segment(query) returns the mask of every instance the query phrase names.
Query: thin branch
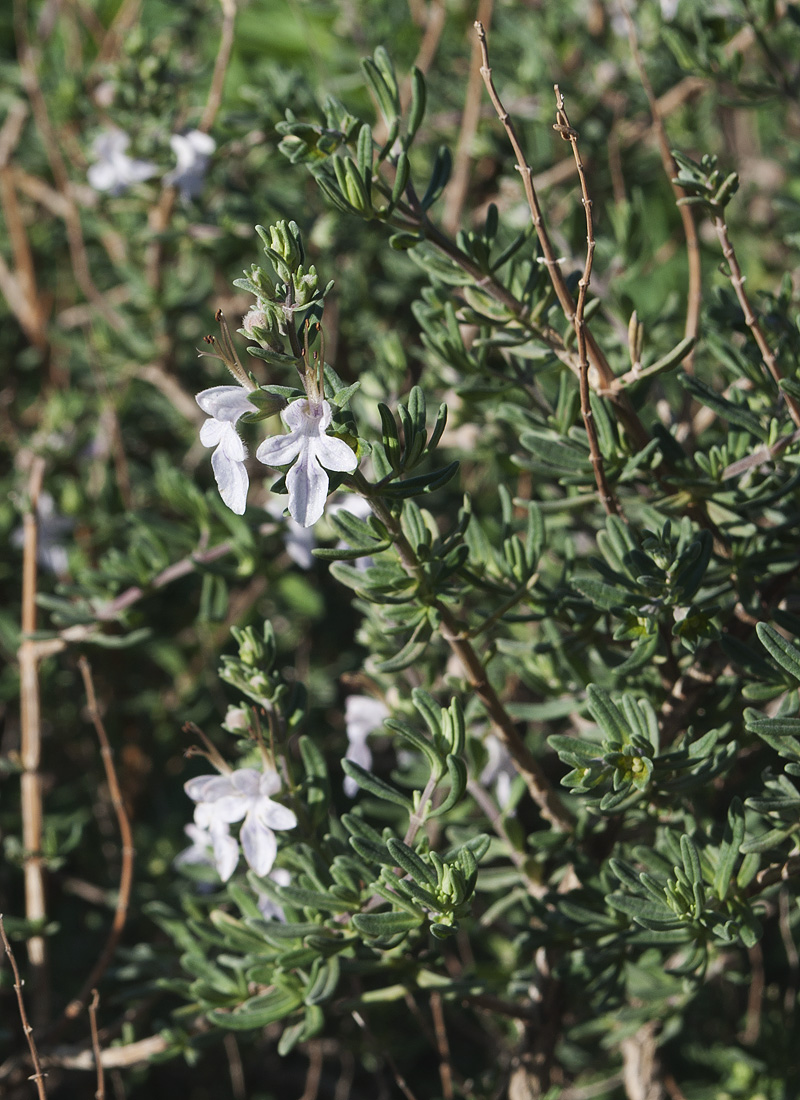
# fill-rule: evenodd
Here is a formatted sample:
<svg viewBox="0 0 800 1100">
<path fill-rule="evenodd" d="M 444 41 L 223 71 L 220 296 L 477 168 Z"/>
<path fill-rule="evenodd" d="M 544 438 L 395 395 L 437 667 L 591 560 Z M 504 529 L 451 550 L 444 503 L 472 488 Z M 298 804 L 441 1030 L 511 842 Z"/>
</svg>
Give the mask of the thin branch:
<svg viewBox="0 0 800 1100">
<path fill-rule="evenodd" d="M 220 0 L 223 16 L 223 22 L 219 46 L 216 57 L 210 86 L 203 114 L 197 128 L 204 132 L 208 132 L 213 124 L 221 104 L 225 79 L 233 45 L 236 13 L 236 0 Z"/>
<path fill-rule="evenodd" d="M 94 725 L 101 747 L 101 754 L 112 803 L 119 827 L 121 839 L 121 871 L 117 903 L 111 928 L 104 947 L 90 974 L 80 992 L 65 1009 L 65 1017 L 74 1018 L 87 1003 L 94 987 L 98 984 L 111 961 L 126 921 L 132 884 L 134 855 L 132 831 L 123 802 L 114 766 L 111 749 L 98 707 L 90 666 L 85 657 L 80 657 L 79 665 L 86 692 L 89 715 Z"/>
<path fill-rule="evenodd" d="M 663 167 L 678 201 L 686 196 L 686 191 L 674 181 L 678 173 L 678 167 L 671 153 L 659 103 L 648 76 L 639 48 L 637 33 L 629 8 L 624 4 L 624 14 L 627 22 L 630 47 L 649 106 Z M 678 209 L 681 217 L 686 244 L 689 280 L 687 299 L 687 309 L 684 336 L 696 339 L 699 329 L 699 321 L 702 298 L 702 269 L 698 235 L 691 206 L 678 202 Z M 682 362 L 688 371 L 692 368 L 693 349 Z"/>
<path fill-rule="evenodd" d="M 92 998 L 88 1006 L 90 1022 L 91 1039 L 97 1074 L 97 1086 L 95 1094 L 96 1100 L 104 1100 L 105 1096 L 104 1069 L 102 1062 L 102 1054 L 99 1039 L 97 1021 L 97 1008 L 99 1004 L 99 995 L 97 989 L 92 989 Z"/>
<path fill-rule="evenodd" d="M 462 213 L 468 190 L 472 155 L 472 147 L 480 119 L 481 95 L 481 82 L 480 59 L 480 51 L 478 41 L 473 41 L 472 60 L 456 149 L 453 173 L 445 192 L 446 206 L 442 221 L 447 234 L 454 236 L 460 227 Z M 493 0 L 479 0 L 477 20 L 483 25 L 488 26 L 492 19 Z"/>
<path fill-rule="evenodd" d="M 556 122 L 554 128 L 571 146 L 581 189 L 581 199 L 585 214 L 587 238 L 587 249 L 584 269 L 578 285 L 578 295 L 573 321 L 576 334 L 580 365 L 580 398 L 582 415 L 590 449 L 591 462 L 600 499 L 607 515 L 619 515 L 619 507 L 606 477 L 590 400 L 590 390 L 588 377 L 589 365 L 587 354 L 585 311 L 586 297 L 590 283 L 595 245 L 592 212 L 592 201 L 589 195 L 585 172 L 578 146 L 578 132 L 571 127 L 559 87 L 555 84 L 556 108 Z"/>
<path fill-rule="evenodd" d="M 537 194 L 533 184 L 533 172 L 525 157 L 512 120 L 505 109 L 494 85 L 489 60 L 486 31 L 482 24 L 476 21 L 475 27 L 481 52 L 482 62 L 480 71 L 490 98 L 515 154 L 518 170 L 521 175 L 534 226 L 544 254 L 544 263 L 562 309 L 569 323 L 574 325 L 575 303 L 567 286 L 546 227 Z M 606 386 L 610 384 L 614 376 L 604 355 L 591 335 L 587 331 L 587 349 L 591 363 L 597 372 L 599 385 Z"/>
<path fill-rule="evenodd" d="M 430 1000 L 431 1010 L 434 1022 L 436 1041 L 439 1057 L 439 1071 L 442 1088 L 443 1100 L 453 1100 L 453 1077 L 449 1044 L 447 1034 L 441 992 L 432 992 Z"/>
<path fill-rule="evenodd" d="M 112 328 L 118 331 L 125 327 L 122 318 L 110 305 L 94 283 L 91 273 L 78 210 L 71 193 L 69 175 L 49 115 L 46 101 L 40 85 L 37 70 L 37 54 L 31 45 L 28 30 L 28 0 L 13 0 L 13 22 L 22 84 L 29 99 L 38 130 L 45 149 L 56 186 L 66 202 L 64 217 L 71 262 L 76 282 L 88 300 L 95 306 Z"/>
<path fill-rule="evenodd" d="M 432 593 L 426 591 L 426 601 L 438 612 L 440 635 L 459 660 L 472 689 L 488 713 L 498 737 L 511 756 L 517 770 L 524 780 L 531 796 L 538 806 L 543 817 L 558 831 L 571 831 L 574 820 L 536 759 L 527 747 L 489 679 L 486 668 L 469 640 L 465 625 L 459 622 L 448 606 Z M 428 589 L 428 582 L 421 564 L 396 519 L 380 499 L 371 495 L 371 488 L 361 474 L 355 473 L 353 480 L 358 492 L 365 496 L 377 518 L 391 533 L 400 560 L 407 573 L 418 581 L 423 591 Z"/>
<path fill-rule="evenodd" d="M 738 301 L 744 314 L 745 321 L 753 336 L 759 349 L 764 366 L 779 388 L 783 374 L 771 349 L 755 314 L 744 286 L 745 280 L 729 236 L 727 224 L 722 213 L 714 213 L 713 224 L 729 269 L 729 277 Z M 790 394 L 782 392 L 791 416 L 796 425 L 800 428 L 800 406 Z"/>
<path fill-rule="evenodd" d="M 368 1036 L 374 1049 L 374 1053 L 388 1065 L 394 1077 L 396 1084 L 407 1100 L 417 1100 L 388 1050 L 385 1045 L 378 1044 L 361 1013 L 353 1010 L 351 1015 L 358 1025 Z"/>
<path fill-rule="evenodd" d="M 223 1042 L 228 1063 L 233 1100 L 246 1100 L 247 1096 L 243 1064 L 236 1037 L 231 1031 L 225 1034 Z"/>
<path fill-rule="evenodd" d="M 38 529 L 37 511 L 45 465 L 43 459 L 35 458 L 31 468 L 28 488 L 29 506 L 23 520 L 22 639 L 18 652 L 20 675 L 21 767 L 21 802 L 26 918 L 35 925 L 43 926 L 46 914 L 42 849 L 42 788 L 40 772 L 41 745 L 40 689 L 38 672 L 39 654 L 32 636 L 36 628 L 37 557 Z M 32 935 L 26 944 L 32 971 L 37 1022 L 42 1022 L 47 1018 L 46 949 L 44 936 Z"/>
<path fill-rule="evenodd" d="M 2 913 L 0 916 L 0 935 L 13 972 L 14 980 L 14 989 L 16 993 L 20 1018 L 29 1048 L 31 1061 L 34 1069 L 34 1074 L 30 1079 L 35 1081 L 40 1100 L 46 1100 L 47 1095 L 44 1085 L 44 1078 L 35 1041 L 33 1035 L 33 1030 L 28 1020 L 22 993 L 22 982 L 16 960 L 5 930 Z"/>
</svg>

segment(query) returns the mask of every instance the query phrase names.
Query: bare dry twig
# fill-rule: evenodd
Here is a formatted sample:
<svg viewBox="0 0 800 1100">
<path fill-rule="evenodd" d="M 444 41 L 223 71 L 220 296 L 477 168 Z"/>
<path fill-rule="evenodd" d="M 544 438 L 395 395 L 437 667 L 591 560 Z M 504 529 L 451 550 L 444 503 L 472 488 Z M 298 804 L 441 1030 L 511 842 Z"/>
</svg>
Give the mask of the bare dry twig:
<svg viewBox="0 0 800 1100">
<path fill-rule="evenodd" d="M 42 852 L 42 788 L 40 772 L 41 748 L 40 699 L 38 668 L 40 653 L 31 635 L 36 631 L 37 554 L 38 532 L 37 511 L 45 465 L 43 459 L 35 458 L 31 468 L 28 488 L 29 506 L 23 520 L 22 633 L 18 654 L 20 678 L 21 766 L 21 805 L 24 858 L 25 912 L 28 920 L 41 926 L 45 922 L 46 912 Z M 32 983 L 35 995 L 35 1013 L 38 1023 L 45 1021 L 47 1014 L 46 944 L 43 935 L 32 935 L 27 944 L 28 955 L 32 970 Z"/>
<path fill-rule="evenodd" d="M 571 295 L 549 236 L 533 181 L 533 172 L 525 157 L 512 120 L 505 109 L 493 82 L 489 60 L 487 36 L 483 25 L 476 21 L 475 25 L 482 56 L 481 74 L 489 96 L 514 152 L 517 168 L 521 175 L 532 219 L 543 253 L 543 262 L 565 317 L 570 325 L 575 325 L 575 302 Z M 612 390 L 615 376 L 604 354 L 589 329 L 585 327 L 586 354 L 596 377 L 589 376 L 589 382 L 596 390 Z M 650 439 L 632 407 L 617 394 L 614 398 L 614 402 L 634 443 L 638 446 L 645 446 Z"/>
<path fill-rule="evenodd" d="M 30 1056 L 34 1070 L 34 1074 L 31 1079 L 35 1081 L 40 1100 L 46 1100 L 46 1091 L 44 1085 L 44 1077 L 35 1041 L 33 1035 L 33 1030 L 28 1020 L 22 993 L 22 982 L 16 960 L 5 930 L 2 914 L 0 914 L 0 935 L 14 975 L 14 988 L 16 993 L 20 1018 L 29 1048 Z"/>
<path fill-rule="evenodd" d="M 715 213 L 713 217 L 713 224 L 724 256 L 728 264 L 730 281 L 743 312 L 745 321 L 759 349 L 765 369 L 779 387 L 783 374 L 769 345 L 759 322 L 754 312 L 744 285 L 745 279 L 729 236 L 727 224 L 723 214 Z M 796 425 L 800 426 L 800 406 L 793 396 L 782 391 L 791 416 Z"/>
<path fill-rule="evenodd" d="M 115 770 L 110 744 L 98 708 L 90 666 L 85 657 L 80 657 L 79 664 L 87 696 L 88 710 L 101 745 L 101 754 L 112 803 L 119 827 L 121 839 L 121 870 L 117 904 L 111 928 L 104 947 L 91 972 L 80 992 L 65 1009 L 65 1017 L 74 1018 L 88 1002 L 89 998 L 111 961 L 126 921 L 133 875 L 134 848 L 131 828 L 124 806 Z"/>
<path fill-rule="evenodd" d="M 686 194 L 682 187 L 673 180 L 678 174 L 678 167 L 670 150 L 660 106 L 650 81 L 639 49 L 637 33 L 630 11 L 626 5 L 624 9 L 631 51 L 647 98 L 664 170 L 668 177 L 677 200 L 684 198 Z M 689 278 L 684 336 L 695 339 L 698 335 L 700 311 L 702 299 L 702 271 L 698 235 L 691 206 L 678 202 L 678 208 L 682 221 L 686 243 Z M 692 349 L 684 360 L 684 365 L 690 370 L 693 355 Z"/>
<path fill-rule="evenodd" d="M 580 398 L 582 415 L 590 449 L 591 462 L 600 499 L 607 514 L 619 515 L 618 504 L 606 477 L 590 400 L 590 390 L 588 377 L 589 365 L 587 354 L 585 311 L 586 297 L 591 277 L 595 244 L 592 213 L 592 201 L 589 195 L 585 171 L 578 146 L 578 132 L 571 127 L 565 108 L 564 98 L 556 84 L 556 122 L 554 128 L 562 138 L 570 143 L 581 187 L 581 199 L 585 214 L 587 237 L 587 253 L 583 272 L 578 285 L 578 294 L 573 321 L 576 334 L 580 365 Z"/>
<path fill-rule="evenodd" d="M 95 1094 L 96 1100 L 104 1100 L 105 1096 L 104 1068 L 102 1062 L 102 1054 L 100 1046 L 97 1022 L 97 1010 L 99 1003 L 99 995 L 97 989 L 92 989 L 92 998 L 88 1006 L 90 1025 L 92 1049 L 95 1061 L 97 1074 L 97 1086 Z"/>
</svg>

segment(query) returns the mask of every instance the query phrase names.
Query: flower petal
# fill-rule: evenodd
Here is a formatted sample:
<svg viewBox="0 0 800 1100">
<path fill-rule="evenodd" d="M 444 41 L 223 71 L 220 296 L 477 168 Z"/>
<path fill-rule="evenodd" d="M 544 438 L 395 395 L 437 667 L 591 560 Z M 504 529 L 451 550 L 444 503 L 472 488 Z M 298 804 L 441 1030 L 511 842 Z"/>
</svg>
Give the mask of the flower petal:
<svg viewBox="0 0 800 1100">
<path fill-rule="evenodd" d="M 231 791 L 230 783 L 227 777 L 216 774 L 198 776 L 184 783 L 184 789 L 187 795 L 196 802 L 202 802 L 212 801 Z"/>
<path fill-rule="evenodd" d="M 227 833 L 215 832 L 212 837 L 212 842 L 215 866 L 221 880 L 225 882 L 231 877 L 237 865 L 239 858 L 239 845 L 236 839 Z"/>
<path fill-rule="evenodd" d="M 220 446 L 214 452 L 212 456 L 212 466 L 221 498 L 230 510 L 239 515 L 243 515 L 246 508 L 246 500 L 249 484 L 249 478 L 246 468 L 242 462 L 231 460 Z"/>
<path fill-rule="evenodd" d="M 249 400 L 247 391 L 241 386 L 217 386 L 204 390 L 197 394 L 195 399 L 202 410 L 215 419 L 235 423 L 244 413 L 257 411 L 255 406 Z"/>
<path fill-rule="evenodd" d="M 118 185 L 118 178 L 116 170 L 109 161 L 104 160 L 91 165 L 88 169 L 87 174 L 87 178 L 91 187 L 98 191 L 110 191 Z"/>
<path fill-rule="evenodd" d="M 289 495 L 289 511 L 293 518 L 304 527 L 309 527 L 318 521 L 323 513 L 329 485 L 328 475 L 307 448 L 287 474 L 286 483 Z"/>
<path fill-rule="evenodd" d="M 357 456 L 344 440 L 322 434 L 314 444 L 316 456 L 321 465 L 330 470 L 353 472 L 358 465 Z"/>
<path fill-rule="evenodd" d="M 279 803 L 263 797 L 258 803 L 255 809 L 256 815 L 264 827 L 277 830 L 287 830 L 295 828 L 297 824 L 297 819 L 293 811 Z"/>
<path fill-rule="evenodd" d="M 272 868 L 277 854 L 277 841 L 272 831 L 261 823 L 256 814 L 251 812 L 247 816 L 240 832 L 240 838 L 245 857 L 250 867 L 259 875 L 263 876 L 268 874 Z"/>
<path fill-rule="evenodd" d="M 211 417 L 202 424 L 199 435 L 201 443 L 207 447 L 216 447 L 221 441 L 224 430 L 228 425 L 223 421 Z"/>
<path fill-rule="evenodd" d="M 281 466 L 289 464 L 301 452 L 306 442 L 301 434 L 293 432 L 289 435 L 273 437 L 264 440 L 259 446 L 256 452 L 256 458 L 262 463 L 272 466 Z"/>
</svg>

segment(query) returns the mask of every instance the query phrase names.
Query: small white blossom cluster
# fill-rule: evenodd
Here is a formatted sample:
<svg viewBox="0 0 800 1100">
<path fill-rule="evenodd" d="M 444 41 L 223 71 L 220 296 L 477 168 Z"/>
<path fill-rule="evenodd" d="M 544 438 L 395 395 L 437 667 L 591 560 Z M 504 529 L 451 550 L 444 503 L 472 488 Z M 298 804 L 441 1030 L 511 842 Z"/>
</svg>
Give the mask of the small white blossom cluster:
<svg viewBox="0 0 800 1100">
<path fill-rule="evenodd" d="M 280 413 L 289 433 L 264 440 L 256 450 L 256 458 L 266 465 L 278 467 L 293 464 L 286 477 L 289 514 L 302 527 L 311 527 L 322 515 L 329 488 L 328 471 L 353 472 L 359 464 L 355 453 L 343 440 L 327 435 L 333 415 L 329 403 L 319 396 L 296 399 Z M 205 446 L 215 448 L 212 458 L 212 467 L 223 502 L 238 515 L 244 514 L 249 481 L 246 465 L 247 450 L 236 429 L 236 423 L 244 414 L 257 411 L 244 386 L 217 386 L 203 391 L 196 396 L 197 403 L 210 418 L 201 426 L 200 439 Z"/>
<path fill-rule="evenodd" d="M 97 191 L 107 192 L 113 196 L 121 195 L 132 185 L 149 179 L 158 174 L 158 166 L 152 162 L 130 157 L 126 151 L 130 144 L 130 137 L 120 129 L 113 128 L 102 131 L 95 139 L 92 148 L 95 161 L 87 170 L 88 183 Z M 177 161 L 176 167 L 164 175 L 163 182 L 178 189 L 183 199 L 194 198 L 200 193 L 210 158 L 216 147 L 215 141 L 205 132 L 195 129 L 183 134 L 172 134 L 170 144 Z"/>
<path fill-rule="evenodd" d="M 272 871 L 277 853 L 276 831 L 291 830 L 297 825 L 294 812 L 271 798 L 282 786 L 277 771 L 240 768 L 226 775 L 203 775 L 190 780 L 183 786 L 187 794 L 195 802 L 194 823 L 187 826 L 185 830 L 193 844 L 177 857 L 177 864 L 212 863 L 224 883 L 232 876 L 239 862 L 240 846 L 248 865 L 258 875 L 264 877 Z M 230 834 L 230 824 L 243 820 L 238 840 Z"/>
<path fill-rule="evenodd" d="M 372 755 L 367 740 L 369 735 L 379 729 L 390 713 L 386 705 L 380 700 L 365 695 L 352 695 L 347 698 L 345 705 L 345 723 L 348 746 L 345 759 L 353 761 L 368 771 L 372 768 Z M 359 789 L 355 780 L 348 776 L 344 779 L 344 791 L 350 797 L 354 797 Z"/>
</svg>

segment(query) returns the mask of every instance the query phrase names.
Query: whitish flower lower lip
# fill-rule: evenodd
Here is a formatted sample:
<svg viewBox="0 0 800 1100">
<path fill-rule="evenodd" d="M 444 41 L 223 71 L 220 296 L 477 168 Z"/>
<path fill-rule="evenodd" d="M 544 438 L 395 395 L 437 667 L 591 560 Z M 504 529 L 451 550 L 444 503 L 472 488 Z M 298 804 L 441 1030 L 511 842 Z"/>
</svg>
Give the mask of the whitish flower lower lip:
<svg viewBox="0 0 800 1100">
<path fill-rule="evenodd" d="M 200 828 L 207 830 L 214 840 L 215 863 L 221 876 L 223 865 L 229 877 L 235 867 L 235 860 L 231 867 L 229 846 L 215 839 L 225 835 L 229 825 L 243 819 L 240 835 L 241 846 L 249 866 L 259 875 L 267 875 L 272 868 L 277 852 L 277 840 L 273 832 L 293 829 L 298 821 L 291 810 L 269 797 L 280 789 L 280 779 L 275 771 L 261 772 L 252 768 L 241 768 L 226 776 L 214 775 L 198 777 L 185 783 L 186 793 L 196 802 L 195 821 Z"/>
<path fill-rule="evenodd" d="M 333 416 L 328 401 L 312 402 L 307 399 L 300 399 L 290 404 L 280 415 L 290 431 L 288 435 L 267 439 L 259 447 L 256 453 L 258 460 L 270 466 L 283 466 L 294 462 L 285 479 L 289 495 L 289 511 L 292 517 L 305 528 L 311 526 L 322 516 L 329 487 L 328 471 L 353 472 L 359 464 L 355 452 L 342 440 L 326 434 Z"/>
<path fill-rule="evenodd" d="M 240 386 L 218 386 L 203 391 L 196 396 L 196 400 L 201 409 L 210 417 L 201 427 L 200 438 L 203 445 L 216 448 L 212 456 L 212 467 L 222 500 L 235 513 L 241 515 L 245 510 L 249 479 L 245 464 L 247 450 L 235 427 L 238 419 L 246 413 L 256 411 L 256 407 L 249 401 L 246 390 Z"/>
</svg>

